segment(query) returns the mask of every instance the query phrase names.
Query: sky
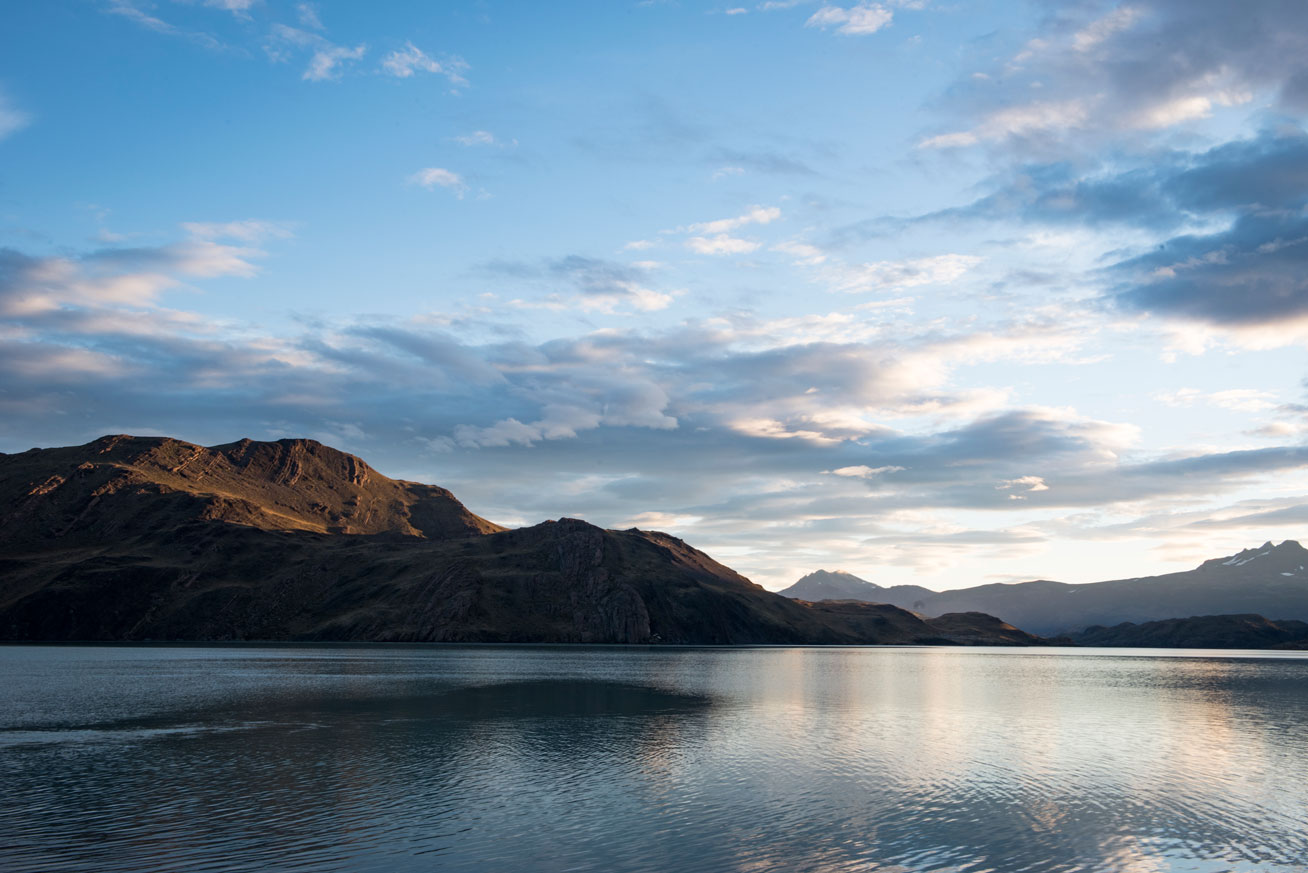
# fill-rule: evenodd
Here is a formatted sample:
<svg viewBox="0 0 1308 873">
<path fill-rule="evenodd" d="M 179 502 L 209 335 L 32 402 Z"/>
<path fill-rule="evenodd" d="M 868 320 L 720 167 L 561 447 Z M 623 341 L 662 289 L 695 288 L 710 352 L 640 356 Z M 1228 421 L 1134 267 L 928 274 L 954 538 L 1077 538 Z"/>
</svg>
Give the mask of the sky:
<svg viewBox="0 0 1308 873">
<path fill-rule="evenodd" d="M 0 25 L 0 451 L 85 443 L 106 433 L 163 434 L 203 444 L 306 436 L 359 455 L 386 475 L 445 485 L 476 513 L 513 527 L 565 516 L 671 532 L 772 590 L 818 568 L 940 589 L 1041 578 L 1085 582 L 1185 570 L 1209 558 L 1308 533 L 1308 130 L 1308 4 L 1295 0 L 1022 3 L 991 0 L 464 2 L 288 2 L 284 0 L 47 0 L 5 5 Z"/>
</svg>

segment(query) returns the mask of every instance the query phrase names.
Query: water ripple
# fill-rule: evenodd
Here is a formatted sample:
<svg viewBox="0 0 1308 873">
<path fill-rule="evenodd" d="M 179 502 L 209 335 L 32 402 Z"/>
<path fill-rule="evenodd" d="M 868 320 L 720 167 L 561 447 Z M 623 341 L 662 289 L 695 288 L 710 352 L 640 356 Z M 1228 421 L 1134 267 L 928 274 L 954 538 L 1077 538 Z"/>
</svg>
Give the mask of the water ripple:
<svg viewBox="0 0 1308 873">
<path fill-rule="evenodd" d="M 420 871 L 879 871 L 883 873 L 1303 872 L 1308 849 L 1308 660 L 1054 656 L 947 650 L 432 648 L 359 647 L 316 650 L 42 649 L 0 649 L 0 787 L 0 867 L 7 871 Z"/>
</svg>

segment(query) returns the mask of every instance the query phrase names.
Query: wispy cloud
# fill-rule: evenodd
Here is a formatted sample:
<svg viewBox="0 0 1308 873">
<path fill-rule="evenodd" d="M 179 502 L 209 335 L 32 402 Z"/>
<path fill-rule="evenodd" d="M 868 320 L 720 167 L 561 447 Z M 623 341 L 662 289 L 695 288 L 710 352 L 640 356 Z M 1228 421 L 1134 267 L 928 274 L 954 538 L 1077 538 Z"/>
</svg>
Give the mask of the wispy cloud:
<svg viewBox="0 0 1308 873">
<path fill-rule="evenodd" d="M 651 312 L 667 308 L 673 301 L 677 293 L 656 289 L 653 274 L 658 265 L 654 262 L 625 263 L 577 255 L 570 255 L 538 263 L 519 261 L 495 261 L 483 265 L 482 271 L 512 283 L 516 289 L 521 282 L 542 287 L 548 291 L 543 296 L 514 298 L 509 304 L 516 308 L 561 311 L 575 310 L 613 314 L 632 311 Z M 561 294 L 556 290 L 559 283 L 565 283 L 573 293 Z"/>
<path fill-rule="evenodd" d="M 716 234 L 729 232 L 749 224 L 768 224 L 780 218 L 782 214 L 780 208 L 774 207 L 753 206 L 738 216 L 705 222 L 694 223 L 678 229 L 679 233 Z"/>
<path fill-rule="evenodd" d="M 689 238 L 686 242 L 687 248 L 699 254 L 710 255 L 729 255 L 750 253 L 760 248 L 761 244 L 755 241 L 732 237 L 724 232 L 711 236 L 696 236 Z"/>
<path fill-rule="evenodd" d="M 483 145 L 492 146 L 497 144 L 497 140 L 491 132 L 483 130 L 477 130 L 465 135 L 460 135 L 453 137 L 454 141 L 465 146 L 472 146 Z"/>
<path fill-rule="evenodd" d="M 308 2 L 301 2 L 296 5 L 296 13 L 301 26 L 315 30 L 323 30 L 324 26 L 320 18 L 316 4 Z"/>
<path fill-rule="evenodd" d="M 739 216 L 689 224 L 664 233 L 692 235 L 685 241 L 686 247 L 699 254 L 712 255 L 728 255 L 748 253 L 760 249 L 761 243 L 731 236 L 731 232 L 748 225 L 766 225 L 781 218 L 782 213 L 779 207 L 752 206 Z"/>
<path fill-rule="evenodd" d="M 0 140 L 4 139 L 29 125 L 32 121 L 29 113 L 19 110 L 4 93 L 0 91 Z"/>
<path fill-rule="evenodd" d="M 266 48 L 270 57 L 275 61 L 286 60 L 286 46 L 312 50 L 312 54 L 301 78 L 307 81 L 325 81 L 339 78 L 344 64 L 362 59 L 368 49 L 364 43 L 351 48 L 332 43 L 319 34 L 277 23 L 272 26 L 270 41 Z"/>
<path fill-rule="evenodd" d="M 893 19 L 893 12 L 878 3 L 863 2 L 851 7 L 842 7 L 830 5 L 823 6 L 806 21 L 805 27 L 834 28 L 838 34 L 855 36 L 870 35 L 889 25 Z"/>
<path fill-rule="evenodd" d="M 254 6 L 258 4 L 262 0 L 203 0 L 203 5 L 208 7 L 215 8 L 230 12 L 240 18 L 249 19 L 249 10 Z"/>
<path fill-rule="evenodd" d="M 54 314 L 70 306 L 88 309 L 154 306 L 163 292 L 182 287 L 189 278 L 250 277 L 258 274 L 257 260 L 266 254 L 256 246 L 263 240 L 288 237 L 291 233 L 287 224 L 250 220 L 224 223 L 185 223 L 186 239 L 158 247 L 113 247 L 96 250 L 76 258 L 27 256 L 12 250 L 0 250 L 0 313 L 13 317 L 34 317 Z"/>
<path fill-rule="evenodd" d="M 928 257 L 893 261 L 882 261 L 857 265 L 841 265 L 824 268 L 823 276 L 832 290 L 847 293 L 861 293 L 891 290 L 954 282 L 983 261 L 979 256 L 950 253 Z"/>
<path fill-rule="evenodd" d="M 210 49 L 215 50 L 224 48 L 223 43 L 212 35 L 201 31 L 190 30 L 176 26 L 144 10 L 139 0 L 110 0 L 106 10 L 109 14 L 120 16 L 154 32 L 189 40 Z"/>
<path fill-rule="evenodd" d="M 366 52 L 366 45 L 361 44 L 352 48 L 335 45 L 321 46 L 315 49 L 308 66 L 301 77 L 308 81 L 324 81 L 339 77 L 339 67 L 346 62 L 360 60 Z"/>
<path fill-rule="evenodd" d="M 468 69 L 468 64 L 459 57 L 448 57 L 441 61 L 434 59 L 418 48 L 411 42 L 406 42 L 403 49 L 393 51 L 384 58 L 381 64 L 383 71 L 398 78 L 409 78 L 419 71 L 442 75 L 453 85 L 460 86 L 468 85 L 468 80 L 461 74 Z"/>
<path fill-rule="evenodd" d="M 467 190 L 467 186 L 462 176 L 448 169 L 435 167 L 421 169 L 409 177 L 410 184 L 415 184 L 430 190 L 437 187 L 445 188 L 455 193 L 458 198 L 462 199 Z"/>
</svg>

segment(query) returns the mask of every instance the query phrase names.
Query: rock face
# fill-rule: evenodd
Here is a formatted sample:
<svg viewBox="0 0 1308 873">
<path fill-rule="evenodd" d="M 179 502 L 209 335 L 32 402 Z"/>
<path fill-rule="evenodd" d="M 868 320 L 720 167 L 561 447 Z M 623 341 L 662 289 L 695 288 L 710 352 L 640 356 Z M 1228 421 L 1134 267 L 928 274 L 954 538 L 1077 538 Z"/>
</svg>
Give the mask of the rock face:
<svg viewBox="0 0 1308 873">
<path fill-rule="evenodd" d="M 1093 626 L 1071 636 L 1072 641 L 1083 646 L 1123 646 L 1130 647 L 1248 649 L 1275 648 L 1308 649 L 1308 623 L 1292 620 L 1272 621 L 1260 615 L 1231 615 L 1201 616 L 1143 623 L 1123 623 L 1113 627 Z"/>
<path fill-rule="evenodd" d="M 607 530 L 570 518 L 509 531 L 474 514 L 443 488 L 386 478 L 355 457 L 309 440 L 243 441 L 206 448 L 167 438 L 110 436 L 82 446 L 0 456 L 0 638 L 18 640 L 284 640 L 683 643 L 1036 643 L 1041 641 L 989 617 L 928 621 L 896 608 L 805 603 L 772 594 L 673 536 L 655 532 Z"/>
<path fill-rule="evenodd" d="M 976 611 L 996 616 L 1032 632 L 1044 635 L 1074 634 L 1091 625 L 1150 622 L 1189 616 L 1243 614 L 1257 614 L 1282 619 L 1308 620 L 1308 551 L 1295 541 L 1289 540 L 1275 546 L 1269 542 L 1258 548 L 1207 561 L 1193 570 L 1157 576 L 1076 585 L 1044 580 L 1012 584 L 993 584 L 936 593 L 910 585 L 882 588 L 859 595 L 859 599 L 893 604 L 931 615 Z"/>
</svg>

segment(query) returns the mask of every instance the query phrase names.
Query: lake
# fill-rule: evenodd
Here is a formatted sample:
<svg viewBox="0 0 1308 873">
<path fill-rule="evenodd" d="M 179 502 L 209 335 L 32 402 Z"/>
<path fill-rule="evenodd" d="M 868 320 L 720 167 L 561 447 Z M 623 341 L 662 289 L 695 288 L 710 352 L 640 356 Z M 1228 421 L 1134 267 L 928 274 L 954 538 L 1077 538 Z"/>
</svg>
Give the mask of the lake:
<svg viewBox="0 0 1308 873">
<path fill-rule="evenodd" d="M 1304 871 L 1308 854 L 1308 658 L 1305 654 L 1066 649 L 377 646 L 0 646 L 0 868 L 6 871 L 752 871 L 1114 871 Z"/>
</svg>

